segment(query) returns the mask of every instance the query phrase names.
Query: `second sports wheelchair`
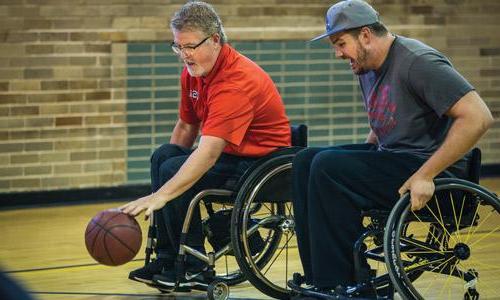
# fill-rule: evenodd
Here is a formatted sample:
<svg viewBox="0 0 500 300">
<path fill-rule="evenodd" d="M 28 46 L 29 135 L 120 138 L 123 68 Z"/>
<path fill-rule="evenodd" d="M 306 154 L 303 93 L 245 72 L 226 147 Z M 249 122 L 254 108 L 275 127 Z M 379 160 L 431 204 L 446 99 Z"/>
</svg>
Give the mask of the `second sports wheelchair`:
<svg viewBox="0 0 500 300">
<path fill-rule="evenodd" d="M 203 276 L 208 279 L 206 290 L 209 299 L 227 299 L 229 294 L 229 286 L 248 280 L 258 289 L 269 296 L 284 299 L 289 297 L 290 291 L 285 284 L 294 272 L 288 265 L 288 252 L 294 238 L 294 223 L 291 202 L 291 163 L 294 155 L 307 145 L 307 127 L 304 125 L 292 126 L 292 147 L 282 148 L 256 161 L 237 182 L 227 182 L 227 188 L 204 190 L 197 194 L 190 203 L 183 225 L 178 256 L 175 265 L 177 284 L 172 291 L 187 291 L 179 288 L 179 283 L 185 276 L 185 266 L 186 256 L 190 255 L 206 263 L 208 267 Z M 186 245 L 186 237 L 193 213 L 199 206 L 201 201 L 204 205 L 206 216 L 203 220 L 203 232 L 214 250 L 206 255 Z M 146 249 L 146 265 L 150 262 L 155 247 L 156 233 L 154 218 L 151 218 Z"/>
<path fill-rule="evenodd" d="M 500 201 L 495 194 L 478 185 L 481 153 L 477 148 L 469 154 L 468 167 L 468 180 L 446 178 L 435 180 L 436 191 L 426 207 L 416 212 L 411 211 L 409 194 L 404 195 L 395 205 L 391 211 L 374 210 L 363 212 L 366 222 L 366 231 L 353 246 L 357 285 L 346 289 L 326 293 L 302 286 L 304 278 L 296 272 L 288 285 L 298 294 L 318 299 L 362 299 L 361 295 L 369 288 L 375 292 L 374 299 L 394 299 L 396 293 L 402 299 L 500 299 L 500 290 L 496 285 L 500 278 L 500 265 L 493 263 L 500 239 Z M 360 269 L 362 255 L 368 259 L 372 270 L 371 275 L 367 277 Z"/>
</svg>

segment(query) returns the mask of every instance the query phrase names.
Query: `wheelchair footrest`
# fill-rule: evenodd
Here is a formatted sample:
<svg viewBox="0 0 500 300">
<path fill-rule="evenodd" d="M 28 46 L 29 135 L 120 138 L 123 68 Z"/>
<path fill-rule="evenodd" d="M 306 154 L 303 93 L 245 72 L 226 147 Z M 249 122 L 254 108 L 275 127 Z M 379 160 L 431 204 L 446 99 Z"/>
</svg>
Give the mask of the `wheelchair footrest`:
<svg viewBox="0 0 500 300">
<path fill-rule="evenodd" d="M 309 289 L 296 284 L 293 280 L 289 280 L 287 283 L 288 287 L 292 290 L 293 297 L 290 299 L 297 299 L 297 300 L 301 298 L 301 296 L 306 297 L 310 297 L 316 299 L 322 299 L 333 300 L 342 299 L 337 297 L 320 293 L 316 291 L 313 289 Z"/>
<path fill-rule="evenodd" d="M 347 296 L 335 293 L 334 291 L 330 291 L 326 292 L 325 291 L 321 291 L 313 287 L 308 287 L 302 286 L 303 278 L 298 273 L 293 275 L 294 280 L 289 280 L 286 285 L 291 289 L 294 295 L 295 296 L 291 298 L 299 300 L 301 297 L 308 298 L 330 300 L 373 300 L 375 299 L 380 300 L 384 300 L 389 298 L 383 297 L 371 298 L 351 296 Z"/>
<path fill-rule="evenodd" d="M 156 285 L 150 285 L 150 286 L 155 288 L 162 292 L 163 293 L 189 293 L 194 290 L 197 291 L 202 291 L 206 292 L 207 291 L 208 283 L 207 286 L 196 285 L 194 286 L 179 286 L 171 288 L 164 287 Z"/>
</svg>

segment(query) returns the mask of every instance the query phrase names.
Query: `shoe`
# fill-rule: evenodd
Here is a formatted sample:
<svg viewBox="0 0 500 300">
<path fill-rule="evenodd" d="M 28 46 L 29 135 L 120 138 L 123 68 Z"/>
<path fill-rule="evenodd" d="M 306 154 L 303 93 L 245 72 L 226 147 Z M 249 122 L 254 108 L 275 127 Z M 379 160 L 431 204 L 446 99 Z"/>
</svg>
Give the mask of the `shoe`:
<svg viewBox="0 0 500 300">
<path fill-rule="evenodd" d="M 188 292 L 192 289 L 201 290 L 206 290 L 209 283 L 207 279 L 204 275 L 208 268 L 199 269 L 196 271 L 192 269 L 188 268 L 183 278 L 179 282 L 177 291 Z M 168 270 L 161 273 L 161 274 L 153 276 L 153 284 L 160 288 L 167 289 L 174 289 L 176 282 L 176 272 L 172 270 Z"/>
<path fill-rule="evenodd" d="M 377 293 L 375 287 L 370 283 L 362 283 L 355 286 L 344 287 L 339 285 L 334 289 L 334 293 L 338 295 L 340 295 L 348 297 L 356 297 L 366 299 L 377 299 Z"/>
<path fill-rule="evenodd" d="M 172 261 L 164 259 L 154 259 L 148 264 L 143 267 L 130 272 L 129 275 L 129 279 L 151 285 L 153 285 L 153 276 L 156 275 L 161 274 L 164 269 L 173 269 L 174 264 Z"/>
</svg>

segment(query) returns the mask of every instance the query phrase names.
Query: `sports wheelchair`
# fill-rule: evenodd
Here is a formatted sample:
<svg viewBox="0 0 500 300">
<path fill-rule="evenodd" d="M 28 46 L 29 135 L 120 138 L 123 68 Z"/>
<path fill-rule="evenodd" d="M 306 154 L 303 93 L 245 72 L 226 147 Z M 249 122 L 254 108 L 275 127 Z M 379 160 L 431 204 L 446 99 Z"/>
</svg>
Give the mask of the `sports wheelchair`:
<svg viewBox="0 0 500 300">
<path fill-rule="evenodd" d="M 355 266 L 356 285 L 343 290 L 325 293 L 301 286 L 305 281 L 300 274 L 296 273 L 288 284 L 295 293 L 317 299 L 365 299 L 359 296 L 369 288 L 375 291 L 375 299 L 394 299 L 396 290 L 400 299 L 462 299 L 466 300 L 479 299 L 500 299 L 500 290 L 496 286 L 500 276 L 500 266 L 494 263 L 494 257 L 500 237 L 500 201 L 497 195 L 478 185 L 481 155 L 480 149 L 475 148 L 468 154 L 468 180 L 445 178 L 435 180 L 435 193 L 425 208 L 413 213 L 410 208 L 410 195 L 406 194 L 399 199 L 391 211 L 372 210 L 361 213 L 365 218 L 365 233 L 358 239 L 353 248 Z M 372 273 L 367 276 L 361 269 L 361 256 L 368 258 Z"/>
<path fill-rule="evenodd" d="M 224 188 L 203 190 L 196 195 L 191 201 L 183 224 L 179 250 L 175 266 L 177 283 L 172 291 L 159 290 L 163 292 L 188 291 L 184 288 L 179 288 L 179 283 L 185 276 L 186 255 L 191 255 L 207 264 L 208 269 L 202 273 L 208 280 L 206 291 L 209 299 L 227 299 L 229 295 L 229 286 L 248 280 L 259 290 L 273 298 L 289 298 L 290 291 L 286 284 L 293 272 L 288 265 L 289 248 L 293 247 L 294 223 L 291 202 L 291 163 L 295 154 L 307 145 L 307 127 L 303 125 L 291 126 L 292 138 L 292 147 L 281 148 L 255 162 L 251 166 L 237 182 L 228 182 Z M 213 250 L 207 254 L 201 253 L 185 244 L 193 213 L 202 201 L 207 215 L 202 221 L 204 234 Z M 156 229 L 153 217 L 151 218 L 148 233 L 145 263 L 149 264 L 156 245 Z"/>
</svg>

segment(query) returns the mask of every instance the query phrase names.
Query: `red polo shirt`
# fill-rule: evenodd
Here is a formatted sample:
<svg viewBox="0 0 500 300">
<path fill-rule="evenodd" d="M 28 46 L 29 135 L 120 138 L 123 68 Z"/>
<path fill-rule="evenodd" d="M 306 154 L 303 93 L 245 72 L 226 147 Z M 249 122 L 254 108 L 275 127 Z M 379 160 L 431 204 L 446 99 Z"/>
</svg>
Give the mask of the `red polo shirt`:
<svg viewBox="0 0 500 300">
<path fill-rule="evenodd" d="M 201 123 L 201 135 L 220 137 L 229 143 L 224 149 L 225 153 L 241 156 L 263 156 L 280 147 L 289 146 L 291 142 L 290 129 L 289 123 L 282 100 L 270 76 L 255 63 L 239 53 L 226 43 L 222 48 L 218 58 L 213 68 L 206 77 L 191 77 L 185 67 L 182 73 L 181 78 L 182 92 L 180 110 L 180 118 L 185 122 L 191 124 Z"/>
</svg>

